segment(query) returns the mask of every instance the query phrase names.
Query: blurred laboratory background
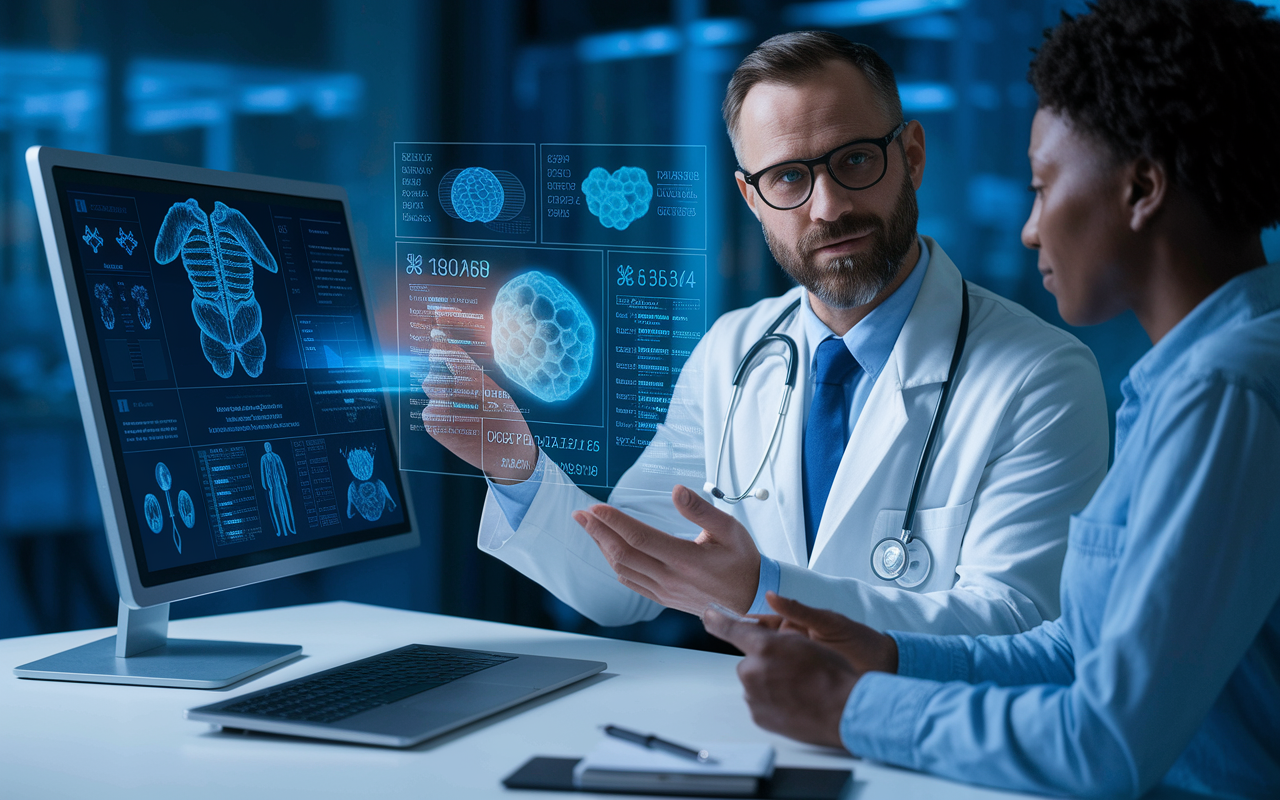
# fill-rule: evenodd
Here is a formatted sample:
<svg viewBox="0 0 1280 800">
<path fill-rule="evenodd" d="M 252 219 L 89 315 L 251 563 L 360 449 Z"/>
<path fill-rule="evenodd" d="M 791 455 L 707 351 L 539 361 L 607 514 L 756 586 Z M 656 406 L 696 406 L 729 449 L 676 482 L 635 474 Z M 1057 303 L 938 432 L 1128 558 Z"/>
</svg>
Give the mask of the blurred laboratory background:
<svg viewBox="0 0 1280 800">
<path fill-rule="evenodd" d="M 793 29 L 827 28 L 878 48 L 897 71 L 904 109 L 927 129 L 929 160 L 920 199 L 920 231 L 938 239 L 969 278 L 1062 325 L 1018 234 L 1030 207 L 1026 150 L 1036 99 L 1025 79 L 1032 48 L 1063 10 L 1080 11 L 1084 3 L 1055 0 L 839 0 L 783 3 L 766 0 L 658 0 L 624 3 L 589 0 L 470 0 L 466 3 L 411 0 L 223 0 L 217 4 L 140 0 L 4 0 L 0 19 L 0 638 L 114 624 L 117 596 L 102 532 L 102 517 L 25 167 L 24 151 L 37 144 L 344 185 L 351 198 L 356 234 L 383 342 L 395 342 L 392 148 L 396 141 L 667 143 L 707 145 L 709 177 L 709 318 L 789 288 L 731 178 L 734 162 L 718 111 L 729 74 L 755 43 Z M 478 552 L 473 542 L 485 485 L 476 479 L 408 473 L 424 542 L 420 550 L 179 603 L 174 617 L 341 599 L 689 646 L 710 646 L 692 618 L 669 611 L 650 623 L 602 631 L 506 566 Z M 1149 344 L 1134 318 L 1126 317 L 1095 328 L 1073 330 L 1098 356 L 1112 412 L 1118 404 L 1120 379 Z M 1280 239 L 1268 232 L 1268 253 L 1275 259 Z"/>
</svg>

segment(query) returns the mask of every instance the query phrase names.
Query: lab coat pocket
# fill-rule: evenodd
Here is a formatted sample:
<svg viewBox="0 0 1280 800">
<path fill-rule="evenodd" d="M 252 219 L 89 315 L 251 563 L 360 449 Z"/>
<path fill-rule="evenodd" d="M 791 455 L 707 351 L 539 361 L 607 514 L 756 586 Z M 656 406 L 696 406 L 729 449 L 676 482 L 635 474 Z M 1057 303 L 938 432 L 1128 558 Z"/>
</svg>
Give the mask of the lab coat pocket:
<svg viewBox="0 0 1280 800">
<path fill-rule="evenodd" d="M 911 590 L 921 593 L 951 589 L 956 579 L 955 569 L 968 520 L 972 501 L 963 504 L 927 509 L 917 509 L 913 534 L 928 547 L 932 561 L 932 567 L 926 580 Z M 901 531 L 905 515 L 905 510 L 882 509 L 876 517 L 873 543 L 887 537 L 897 536 Z"/>
</svg>

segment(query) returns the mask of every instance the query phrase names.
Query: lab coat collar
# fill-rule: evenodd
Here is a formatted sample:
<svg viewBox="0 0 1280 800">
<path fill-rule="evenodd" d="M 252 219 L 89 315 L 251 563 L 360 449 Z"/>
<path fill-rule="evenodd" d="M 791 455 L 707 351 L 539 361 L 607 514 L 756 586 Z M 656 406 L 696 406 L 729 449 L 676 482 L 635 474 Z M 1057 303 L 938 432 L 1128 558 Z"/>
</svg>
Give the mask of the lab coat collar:
<svg viewBox="0 0 1280 800">
<path fill-rule="evenodd" d="M 930 237 L 924 235 L 923 239 L 929 250 L 929 263 L 916 300 L 898 337 L 890 358 L 883 380 L 896 373 L 900 389 L 905 390 L 944 382 L 947 376 L 959 327 L 961 312 L 960 296 L 963 279 L 959 270 L 939 245 Z"/>
</svg>

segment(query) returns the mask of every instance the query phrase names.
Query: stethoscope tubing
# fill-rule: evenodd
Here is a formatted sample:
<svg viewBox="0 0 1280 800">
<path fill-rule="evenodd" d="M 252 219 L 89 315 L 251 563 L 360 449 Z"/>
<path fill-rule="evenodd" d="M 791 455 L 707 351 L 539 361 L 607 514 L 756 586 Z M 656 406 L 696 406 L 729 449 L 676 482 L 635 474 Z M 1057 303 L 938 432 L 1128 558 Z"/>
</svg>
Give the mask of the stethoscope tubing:
<svg viewBox="0 0 1280 800">
<path fill-rule="evenodd" d="M 967 342 L 969 319 L 969 293 L 967 284 L 962 278 L 962 313 L 956 340 L 946 379 L 943 384 L 923 449 L 918 463 L 911 493 L 904 518 L 904 525 L 899 538 L 906 544 L 911 541 L 918 501 L 923 484 L 926 470 L 930 462 L 933 448 L 950 399 L 952 385 Z"/>
<path fill-rule="evenodd" d="M 733 393 L 726 415 L 717 456 L 714 479 L 704 487 L 716 498 L 734 504 L 750 496 L 763 471 L 776 444 L 796 382 L 798 367 L 798 349 L 792 336 L 775 332 L 800 305 L 798 298 L 786 308 L 745 354 L 733 376 Z M 729 496 L 718 487 L 725 446 L 740 399 L 746 375 L 762 350 L 772 342 L 780 342 L 786 346 L 787 373 L 783 394 L 773 432 L 763 457 L 750 482 L 741 494 Z M 951 397 L 951 391 L 967 342 L 970 302 L 968 284 L 962 279 L 962 312 L 947 376 L 943 383 L 917 467 L 901 531 L 898 536 L 883 540 L 873 548 L 873 570 L 881 579 L 892 580 L 902 575 L 907 565 L 904 561 L 897 575 L 888 578 L 875 568 L 874 554 L 884 542 L 897 539 L 904 547 L 912 542 L 916 512 L 926 472 L 930 463 L 939 430 Z M 767 491 L 761 490 L 755 496 L 767 500 Z"/>
<path fill-rule="evenodd" d="M 735 504 L 749 496 L 761 476 L 778 438 L 788 410 L 790 398 L 795 387 L 798 373 L 798 348 L 793 338 L 785 334 L 776 333 L 777 328 L 800 306 L 798 298 L 790 304 L 775 320 L 765 333 L 754 343 L 741 360 L 733 378 L 733 392 L 722 430 L 713 481 L 705 488 L 716 498 Z M 787 370 L 784 388 L 772 434 L 764 455 L 750 482 L 741 494 L 729 496 L 718 488 L 724 450 L 742 393 L 745 377 L 752 364 L 761 351 L 772 342 L 780 342 L 787 347 Z"/>
</svg>

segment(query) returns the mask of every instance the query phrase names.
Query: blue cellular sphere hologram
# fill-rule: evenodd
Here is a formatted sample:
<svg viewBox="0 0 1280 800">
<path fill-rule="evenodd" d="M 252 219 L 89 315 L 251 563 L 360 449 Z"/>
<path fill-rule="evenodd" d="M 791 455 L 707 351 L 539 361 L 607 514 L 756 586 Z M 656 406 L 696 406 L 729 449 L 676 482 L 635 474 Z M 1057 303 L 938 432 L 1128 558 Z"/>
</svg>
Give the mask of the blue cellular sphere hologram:
<svg viewBox="0 0 1280 800">
<path fill-rule="evenodd" d="M 502 184 L 493 172 L 482 167 L 470 167 L 461 171 L 453 181 L 450 193 L 450 200 L 454 210 L 463 221 L 488 223 L 497 218 L 502 211 L 505 200 L 505 194 Z"/>
<path fill-rule="evenodd" d="M 566 401 L 583 386 L 591 371 L 596 333 L 587 313 L 576 297 L 557 279 L 538 271 L 530 271 L 511 279 L 499 290 L 492 308 L 494 357 L 505 376 L 544 402 Z"/>
<path fill-rule="evenodd" d="M 589 211 L 598 218 L 603 226 L 623 231 L 648 211 L 653 194 L 653 188 L 644 170 L 637 167 L 622 166 L 611 174 L 602 167 L 593 168 L 581 188 L 586 197 Z"/>
</svg>

